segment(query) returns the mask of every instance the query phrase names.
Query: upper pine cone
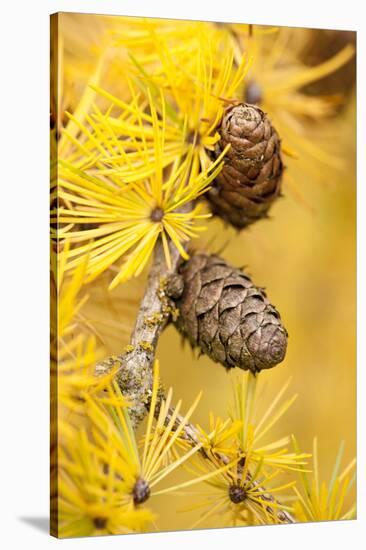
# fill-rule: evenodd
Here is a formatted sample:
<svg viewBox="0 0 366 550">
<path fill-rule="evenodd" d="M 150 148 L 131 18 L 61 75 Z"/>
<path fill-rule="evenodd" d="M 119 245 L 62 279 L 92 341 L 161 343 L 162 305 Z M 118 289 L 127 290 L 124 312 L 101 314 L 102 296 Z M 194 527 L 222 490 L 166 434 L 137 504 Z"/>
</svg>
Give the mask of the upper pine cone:
<svg viewBox="0 0 366 550">
<path fill-rule="evenodd" d="M 211 205 L 213 212 L 234 226 L 240 229 L 245 227 L 266 215 L 271 205 L 280 192 L 283 169 L 280 148 L 280 140 L 277 133 L 266 114 L 256 106 L 244 103 L 227 108 L 218 129 L 221 138 L 217 144 L 214 154 L 216 159 L 228 144 L 232 145 L 224 158 L 224 166 L 216 179 L 212 188 L 206 195 Z"/>
<path fill-rule="evenodd" d="M 189 340 L 193 346 L 199 346 L 204 353 L 227 368 L 239 367 L 245 370 L 250 370 L 254 373 L 273 367 L 284 359 L 287 346 L 287 331 L 282 325 L 279 313 L 269 302 L 263 290 L 254 286 L 250 278 L 238 269 L 232 267 L 219 257 L 202 253 L 192 256 L 179 270 L 184 282 L 183 293 L 176 303 L 180 311 L 176 326 Z"/>
</svg>

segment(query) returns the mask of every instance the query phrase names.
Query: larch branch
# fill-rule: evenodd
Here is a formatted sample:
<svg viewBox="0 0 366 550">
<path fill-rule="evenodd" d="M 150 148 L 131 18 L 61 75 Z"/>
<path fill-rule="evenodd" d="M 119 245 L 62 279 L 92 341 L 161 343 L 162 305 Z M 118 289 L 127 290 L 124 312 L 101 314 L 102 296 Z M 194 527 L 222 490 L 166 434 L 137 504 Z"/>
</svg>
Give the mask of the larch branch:
<svg viewBox="0 0 366 550">
<path fill-rule="evenodd" d="M 175 246 L 170 246 L 171 268 L 167 266 L 162 244 L 159 240 L 156 246 L 145 292 L 141 302 L 128 350 L 120 355 L 110 357 L 96 364 L 96 374 L 101 375 L 116 368 L 116 379 L 124 395 L 131 403 L 129 412 L 133 426 L 137 426 L 147 414 L 150 402 L 153 383 L 153 366 L 158 339 L 174 310 L 165 292 L 165 286 L 169 275 L 176 271 L 180 257 L 179 253 Z"/>
</svg>

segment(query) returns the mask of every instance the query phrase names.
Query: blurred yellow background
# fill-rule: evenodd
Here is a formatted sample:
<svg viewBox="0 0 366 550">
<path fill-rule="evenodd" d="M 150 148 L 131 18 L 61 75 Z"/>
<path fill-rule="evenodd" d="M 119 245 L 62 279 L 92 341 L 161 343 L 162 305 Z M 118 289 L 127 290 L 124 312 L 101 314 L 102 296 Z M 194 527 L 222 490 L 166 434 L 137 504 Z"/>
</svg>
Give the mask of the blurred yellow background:
<svg viewBox="0 0 366 550">
<path fill-rule="evenodd" d="M 224 227 L 220 220 L 209 220 L 209 229 L 194 246 L 215 252 L 224 247 L 221 253 L 234 266 L 245 266 L 256 285 L 265 287 L 270 300 L 278 309 L 289 334 L 288 352 L 285 361 L 275 368 L 259 374 L 264 386 L 263 399 L 270 397 L 291 377 L 290 393 L 298 393 L 297 401 L 273 430 L 273 438 L 294 433 L 303 451 L 311 452 L 313 436 L 318 436 L 320 470 L 323 478 L 329 480 L 340 441 L 345 440 L 344 464 L 356 454 L 356 230 L 355 115 L 355 97 L 351 96 L 347 105 L 336 117 L 324 123 L 323 139 L 328 132 L 336 146 L 336 154 L 343 157 L 343 169 L 329 170 L 316 163 L 309 172 L 300 159 L 285 158 L 284 195 L 271 209 L 271 219 L 259 222 L 239 234 Z M 225 418 L 231 397 L 231 381 L 236 372 L 229 372 L 203 355 L 198 359 L 186 344 L 183 349 L 180 336 L 171 325 L 160 339 L 157 356 L 160 360 L 162 381 L 166 387 L 173 386 L 175 398 L 182 398 L 187 407 L 202 388 L 204 393 L 193 420 L 207 428 L 209 411 Z M 128 336 L 143 288 L 145 275 L 111 291 L 107 291 L 108 272 L 86 288 L 90 297 L 83 311 L 85 316 L 95 323 L 107 355 L 120 353 L 128 340 Z M 197 513 L 176 513 L 185 501 L 161 496 L 159 530 L 187 528 Z M 96 15 L 80 20 L 80 16 L 69 14 L 64 21 L 66 49 L 77 48 L 77 43 L 67 43 L 67 38 L 81 31 L 89 36 Z M 295 196 L 287 185 L 287 174 L 296 179 L 303 199 Z M 76 51 L 69 63 L 79 62 L 80 52 Z M 348 498 L 352 500 L 356 491 L 354 487 Z M 312 141 L 311 125 L 307 135 Z M 314 128 L 314 142 L 319 134 Z M 213 518 L 207 526 L 216 525 Z M 72 73 L 72 66 L 64 70 Z"/>
</svg>

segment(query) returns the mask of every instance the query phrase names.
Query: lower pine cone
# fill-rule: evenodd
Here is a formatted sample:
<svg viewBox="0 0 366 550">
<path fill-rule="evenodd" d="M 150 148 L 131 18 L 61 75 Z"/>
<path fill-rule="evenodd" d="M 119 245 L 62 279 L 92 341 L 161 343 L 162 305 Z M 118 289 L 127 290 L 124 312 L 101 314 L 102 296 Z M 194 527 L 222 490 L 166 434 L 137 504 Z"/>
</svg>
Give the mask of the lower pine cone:
<svg viewBox="0 0 366 550">
<path fill-rule="evenodd" d="M 198 346 L 202 352 L 229 369 L 236 367 L 256 373 L 264 369 L 272 368 L 285 358 L 288 334 L 275 307 L 270 304 L 263 289 L 256 287 L 248 276 L 238 269 L 227 264 L 225 260 L 217 256 L 199 253 L 194 255 L 180 267 L 179 272 L 184 282 L 183 294 L 175 301 L 180 313 L 175 323 L 179 331 L 188 338 L 192 346 Z"/>
</svg>

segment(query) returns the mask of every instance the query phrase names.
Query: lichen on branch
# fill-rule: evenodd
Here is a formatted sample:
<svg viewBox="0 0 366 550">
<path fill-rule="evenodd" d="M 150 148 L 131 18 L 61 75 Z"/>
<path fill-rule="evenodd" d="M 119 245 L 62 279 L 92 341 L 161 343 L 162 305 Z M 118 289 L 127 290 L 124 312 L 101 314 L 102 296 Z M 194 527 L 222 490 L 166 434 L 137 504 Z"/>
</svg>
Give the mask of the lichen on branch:
<svg viewBox="0 0 366 550">
<path fill-rule="evenodd" d="M 174 245 L 170 245 L 171 264 L 170 268 L 167 266 L 162 243 L 158 241 L 156 245 L 145 292 L 141 301 L 134 328 L 131 337 L 130 343 L 120 355 L 110 356 L 96 365 L 96 374 L 101 375 L 112 370 L 116 370 L 116 379 L 124 395 L 131 403 L 129 410 L 132 424 L 135 428 L 146 416 L 150 402 L 153 383 L 153 366 L 157 344 L 160 335 L 171 315 L 175 315 L 176 311 L 165 291 L 169 275 L 175 272 L 180 258 L 179 252 Z"/>
</svg>

